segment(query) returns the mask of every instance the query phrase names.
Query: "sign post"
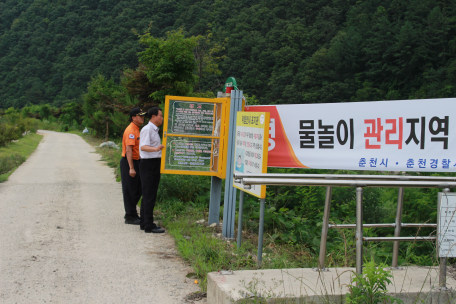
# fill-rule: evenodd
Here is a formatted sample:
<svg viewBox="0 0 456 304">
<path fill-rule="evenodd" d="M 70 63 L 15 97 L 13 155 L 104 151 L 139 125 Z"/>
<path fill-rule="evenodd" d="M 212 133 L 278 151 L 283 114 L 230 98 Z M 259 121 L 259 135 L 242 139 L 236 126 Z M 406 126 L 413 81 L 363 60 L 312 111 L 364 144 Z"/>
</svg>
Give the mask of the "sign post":
<svg viewBox="0 0 456 304">
<path fill-rule="evenodd" d="M 234 236 L 235 215 L 236 201 L 236 190 L 233 186 L 233 167 L 229 164 L 232 164 L 234 159 L 235 129 L 234 127 L 230 127 L 227 136 L 227 146 L 228 148 L 226 156 L 225 194 L 224 198 L 223 223 L 222 236 L 226 238 L 233 238 Z M 236 122 L 236 113 L 243 110 L 243 92 L 236 90 L 231 92 L 231 96 L 229 116 L 229 126 L 235 126 Z"/>
<path fill-rule="evenodd" d="M 269 128 L 270 116 L 268 112 L 238 112 L 236 119 L 235 146 L 233 168 L 234 172 L 241 173 L 267 173 L 268 149 Z M 237 239 L 238 249 L 241 245 L 243 204 L 244 192 L 260 198 L 260 218 L 259 229 L 258 252 L 257 260 L 260 267 L 262 260 L 263 237 L 266 189 L 266 185 L 253 185 L 248 191 L 239 185 L 234 183 L 233 177 L 231 177 L 234 187 L 241 190 L 239 205 L 238 232 L 238 241 Z"/>
<path fill-rule="evenodd" d="M 438 194 L 438 215 L 437 232 L 438 236 L 437 240 L 438 256 L 440 258 L 439 281 L 439 289 L 446 289 L 446 274 L 447 258 L 452 257 L 456 257 L 456 193 L 450 193 L 449 189 L 445 189 Z"/>
</svg>

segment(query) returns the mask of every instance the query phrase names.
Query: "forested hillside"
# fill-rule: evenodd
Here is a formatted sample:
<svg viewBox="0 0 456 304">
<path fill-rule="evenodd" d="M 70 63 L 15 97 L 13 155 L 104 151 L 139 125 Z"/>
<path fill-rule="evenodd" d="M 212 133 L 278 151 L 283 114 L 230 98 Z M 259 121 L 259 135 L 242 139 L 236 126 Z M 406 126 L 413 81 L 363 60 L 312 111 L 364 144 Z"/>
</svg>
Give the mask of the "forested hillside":
<svg viewBox="0 0 456 304">
<path fill-rule="evenodd" d="M 14 107 L 19 108 L 29 104 L 49 103 L 60 106 L 70 101 L 82 101 L 81 95 L 86 92 L 88 82 L 99 74 L 119 82 L 122 69 L 138 67 L 137 52 L 144 50 L 132 28 L 143 34 L 150 25 L 150 34 L 156 37 L 164 37 L 167 31 L 183 27 L 187 36 L 205 35 L 209 29 L 213 34 L 211 43 L 225 44 L 220 56 L 225 56 L 219 63 L 220 75 L 212 75 L 202 80 L 203 90 L 220 91 L 219 83 L 233 75 L 246 94 L 256 95 L 262 104 L 279 103 L 302 103 L 444 97 L 454 97 L 456 93 L 456 1 L 452 0 L 273 0 L 179 0 L 78 0 L 0 0 L 0 108 Z"/>
</svg>

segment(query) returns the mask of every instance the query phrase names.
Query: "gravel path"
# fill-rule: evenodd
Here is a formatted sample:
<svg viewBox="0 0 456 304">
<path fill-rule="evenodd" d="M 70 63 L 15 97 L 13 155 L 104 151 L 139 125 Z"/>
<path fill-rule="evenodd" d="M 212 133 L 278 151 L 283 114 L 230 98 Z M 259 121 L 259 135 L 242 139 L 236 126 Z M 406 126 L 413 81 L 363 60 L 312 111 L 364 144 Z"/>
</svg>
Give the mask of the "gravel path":
<svg viewBox="0 0 456 304">
<path fill-rule="evenodd" d="M 115 181 L 112 169 L 103 164 L 93 148 L 77 135 L 47 131 L 39 131 L 45 136 L 32 156 L 12 174 L 7 182 L 0 184 L 0 303 L 185 303 L 184 296 L 200 289 L 191 279 L 186 279 L 186 274 L 192 271 L 177 255 L 173 239 L 167 234 L 146 234 L 136 226 L 124 224 L 124 214 L 121 185 Z"/>
</svg>

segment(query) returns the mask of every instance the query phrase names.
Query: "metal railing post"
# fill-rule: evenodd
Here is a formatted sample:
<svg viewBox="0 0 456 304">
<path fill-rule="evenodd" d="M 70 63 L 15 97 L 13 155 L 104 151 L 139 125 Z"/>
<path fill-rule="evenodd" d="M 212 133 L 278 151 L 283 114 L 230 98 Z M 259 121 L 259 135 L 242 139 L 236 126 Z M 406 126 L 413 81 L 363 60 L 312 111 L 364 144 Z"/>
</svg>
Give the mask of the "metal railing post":
<svg viewBox="0 0 456 304">
<path fill-rule="evenodd" d="M 447 259 L 446 257 L 442 257 L 440 258 L 439 273 L 439 288 L 444 289 L 446 289 L 446 273 L 447 263 Z"/>
<path fill-rule="evenodd" d="M 320 249 L 319 258 L 318 270 L 323 271 L 328 271 L 325 267 L 326 248 L 327 242 L 327 237 L 329 226 L 329 220 L 331 203 L 332 193 L 332 187 L 328 186 L 327 188 L 326 186 L 326 194 L 324 210 L 323 221 L 321 237 Z"/>
<path fill-rule="evenodd" d="M 444 257 L 440 257 L 439 270 L 439 287 L 441 290 L 445 290 L 447 289 L 446 284 L 447 263 L 447 258 L 446 256 Z M 443 192 L 445 195 L 451 190 L 449 188 L 445 188 L 444 187 Z M 436 249 L 439 251 L 439 248 Z"/>
<path fill-rule="evenodd" d="M 261 267 L 262 263 L 262 259 L 263 239 L 264 226 L 265 204 L 265 199 L 261 199 L 260 202 L 260 210 L 259 229 L 258 249 L 257 262 L 258 260 L 257 265 L 259 267 Z"/>
<path fill-rule="evenodd" d="M 239 250 L 241 246 L 242 234 L 242 228 L 243 210 L 243 205 L 244 195 L 244 191 L 241 190 L 240 192 L 239 203 L 238 224 L 238 232 L 237 243 L 237 247 Z"/>
<path fill-rule="evenodd" d="M 400 187 L 402 188 L 398 188 L 398 198 L 397 205 L 396 220 L 395 224 L 396 224 L 394 235 L 396 237 L 400 237 L 401 233 L 402 216 L 403 204 L 404 192 L 404 188 Z M 395 241 L 393 245 L 393 250 L 392 265 L 391 269 L 401 269 L 398 265 L 399 246 L 400 242 L 399 241 Z"/>
<path fill-rule="evenodd" d="M 358 275 L 362 275 L 363 255 L 363 187 L 357 187 L 356 190 L 356 235 L 355 233 L 356 241 L 356 271 Z"/>
</svg>

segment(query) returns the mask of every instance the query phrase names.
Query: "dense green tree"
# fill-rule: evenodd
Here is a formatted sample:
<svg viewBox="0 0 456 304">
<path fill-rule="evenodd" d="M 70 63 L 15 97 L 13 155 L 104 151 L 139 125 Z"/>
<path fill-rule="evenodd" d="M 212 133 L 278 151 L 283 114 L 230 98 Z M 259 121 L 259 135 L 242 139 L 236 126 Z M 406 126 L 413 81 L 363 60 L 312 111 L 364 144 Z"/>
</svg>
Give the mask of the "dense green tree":
<svg viewBox="0 0 456 304">
<path fill-rule="evenodd" d="M 128 94 L 137 98 L 141 105 L 143 107 L 149 103 L 154 103 L 153 99 L 151 96 L 153 93 L 159 90 L 159 86 L 152 83 L 147 76 L 146 72 L 147 68 L 144 64 L 140 64 L 136 69 L 127 69 L 122 72 L 121 83 L 123 87 L 127 90 Z"/>
<path fill-rule="evenodd" d="M 113 79 L 106 79 L 103 75 L 99 75 L 93 78 L 88 87 L 87 92 L 83 97 L 84 101 L 83 109 L 85 114 L 83 124 L 88 127 L 93 129 L 99 136 L 105 135 L 105 140 L 108 140 L 110 132 L 120 134 L 121 130 L 114 124 L 112 122 L 111 116 L 116 112 L 121 112 L 121 107 L 118 101 L 123 95 L 123 88 L 116 84 Z"/>
<path fill-rule="evenodd" d="M 132 86 L 139 85 L 142 76 L 146 75 L 150 83 L 143 82 L 144 89 L 160 99 L 166 93 L 156 86 L 163 86 L 155 76 L 141 72 L 137 55 L 149 46 L 140 42 L 132 29 L 139 33 L 146 31 L 155 39 L 166 39 L 167 32 L 182 29 L 183 38 L 205 36 L 210 30 L 210 42 L 199 49 L 211 50 L 223 45 L 216 56 L 221 58 L 216 69 L 206 77 L 201 77 L 201 65 L 193 66 L 193 74 L 199 76 L 193 90 L 202 92 L 219 90 L 227 77 L 234 76 L 245 93 L 256 96 L 262 104 L 285 103 L 334 102 L 357 100 L 452 97 L 455 91 L 456 29 L 456 2 L 447 0 L 312 0 L 185 0 L 181 1 L 141 0 L 46 1 L 40 0 L 0 0 L 0 108 L 19 107 L 48 103 L 59 108 L 70 102 L 81 102 L 81 97 L 92 78 L 100 74 L 118 84 L 126 74 L 133 77 Z M 181 92 L 190 92 L 191 76 L 186 74 Z M 145 103 L 149 97 L 134 95 Z M 204 63 L 201 56 L 196 58 L 198 63 Z"/>
<path fill-rule="evenodd" d="M 196 63 L 196 70 L 197 82 L 195 85 L 198 92 L 202 92 L 202 81 L 206 79 L 209 76 L 215 76 L 217 80 L 217 78 L 221 73 L 218 66 L 218 62 L 224 59 L 226 56 L 219 56 L 219 53 L 224 50 L 224 45 L 228 40 L 228 38 L 220 44 L 211 42 L 213 35 L 210 29 L 204 36 L 200 35 L 196 37 L 197 41 L 196 45 L 193 49 L 193 52 Z M 220 87 L 221 84 L 218 80 L 215 87 L 211 88 L 213 91 L 216 87 Z"/>
<path fill-rule="evenodd" d="M 394 58 L 393 63 L 390 67 L 390 71 L 394 78 L 396 86 L 393 90 L 402 89 L 405 87 L 410 88 L 413 84 L 418 75 L 420 67 L 420 59 L 418 53 L 417 47 L 419 44 L 418 35 L 411 22 L 407 21 L 401 28 L 399 33 L 397 36 L 397 41 L 392 49 Z M 407 98 L 407 96 L 398 96 L 396 97 Z"/>
<path fill-rule="evenodd" d="M 145 72 L 149 80 L 153 85 L 159 88 L 150 95 L 157 101 L 164 100 L 165 95 L 186 95 L 192 91 L 196 79 L 193 73 L 196 67 L 195 60 L 192 51 L 197 45 L 197 38 L 193 37 L 185 38 L 183 31 L 184 30 L 180 29 L 176 31 L 171 31 L 167 33 L 166 38 L 157 38 L 148 33 L 140 36 L 140 42 L 148 47 L 145 50 L 139 53 L 139 61 L 146 67 Z"/>
</svg>

